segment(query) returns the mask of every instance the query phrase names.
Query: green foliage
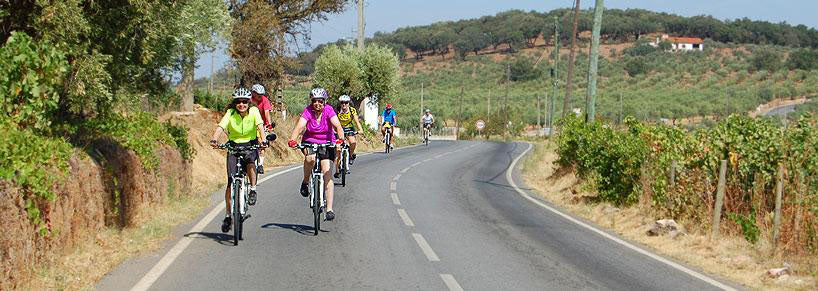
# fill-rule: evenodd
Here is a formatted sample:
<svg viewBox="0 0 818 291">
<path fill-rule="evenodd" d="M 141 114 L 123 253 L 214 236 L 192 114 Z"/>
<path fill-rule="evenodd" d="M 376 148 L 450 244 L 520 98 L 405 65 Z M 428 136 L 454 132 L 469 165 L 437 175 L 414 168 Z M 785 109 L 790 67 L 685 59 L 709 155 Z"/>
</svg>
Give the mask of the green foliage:
<svg viewBox="0 0 818 291">
<path fill-rule="evenodd" d="M 657 51 L 657 48 L 654 47 L 646 44 L 638 44 L 633 47 L 624 49 L 622 53 L 627 55 L 634 56 L 645 56 L 653 53 Z"/>
<path fill-rule="evenodd" d="M 329 91 L 331 96 L 338 96 L 345 94 L 353 98 L 354 104 L 359 104 L 366 97 L 387 97 L 396 93 L 399 83 L 399 61 L 397 57 L 389 48 L 376 45 L 368 45 L 362 53 L 350 45 L 340 47 L 332 45 L 323 49 L 322 53 L 315 62 L 315 82 Z"/>
<path fill-rule="evenodd" d="M 729 219 L 733 220 L 737 224 L 740 226 L 743 235 L 746 240 L 754 245 L 758 241 L 760 233 L 759 229 L 755 222 L 754 218 L 750 216 L 741 215 L 736 213 L 728 213 L 727 215 Z"/>
<path fill-rule="evenodd" d="M 49 201 L 53 201 L 57 198 L 51 190 L 53 185 L 64 179 L 68 166 L 68 160 L 72 152 L 71 146 L 64 139 L 43 137 L 37 134 L 31 129 L 21 128 L 8 119 L 0 119 L 0 129 L 3 133 L 0 137 L 0 164 L 0 179 L 7 179 L 12 181 L 23 189 L 26 208 L 30 220 L 38 227 L 38 231 L 43 235 L 47 230 L 44 218 L 39 207 Z"/>
<path fill-rule="evenodd" d="M 513 81 L 528 81 L 536 79 L 541 78 L 543 74 L 541 67 L 535 67 L 533 62 L 527 58 L 517 58 L 510 66 L 510 79 Z"/>
<path fill-rule="evenodd" d="M 640 170 L 648 150 L 646 145 L 635 132 L 624 132 L 605 127 L 598 121 L 590 124 L 585 123 L 580 117 L 569 116 L 559 121 L 561 132 L 557 137 L 559 159 L 558 163 L 563 166 L 575 166 L 580 174 L 586 177 L 595 177 L 595 183 L 598 187 L 600 199 L 619 205 L 632 203 L 637 200 L 636 189 L 640 176 Z M 628 119 L 627 123 L 634 123 L 633 119 Z"/>
<path fill-rule="evenodd" d="M 63 54 L 48 43 L 37 43 L 24 33 L 13 33 L 4 46 L 0 50 L 0 94 L 0 104 L 3 116 L 21 127 L 42 130 L 47 130 L 51 123 L 51 114 L 54 114 L 59 98 L 58 93 L 54 87 L 61 83 L 63 75 L 67 67 L 67 63 Z"/>
<path fill-rule="evenodd" d="M 210 94 L 206 91 L 202 90 L 194 90 L 194 103 L 202 106 L 211 110 L 218 112 L 224 112 L 227 107 L 232 101 L 230 97 L 216 94 Z"/>
<path fill-rule="evenodd" d="M 818 70 L 818 50 L 814 49 L 800 49 L 793 52 L 789 55 L 787 63 L 790 69 L 811 70 Z"/>
<path fill-rule="evenodd" d="M 648 65 L 643 58 L 636 57 L 638 58 L 633 58 L 628 61 L 625 65 L 625 69 L 630 76 L 635 77 L 635 76 L 648 73 L 650 69 Z"/>
<path fill-rule="evenodd" d="M 80 126 L 79 131 L 85 136 L 110 137 L 127 149 L 132 150 L 140 157 L 145 168 L 153 171 L 160 163 L 159 157 L 155 153 L 156 147 L 160 144 L 175 146 L 186 159 L 192 158 L 194 153 L 192 147 L 188 144 L 186 135 L 187 129 L 167 123 L 159 123 L 155 115 L 144 112 L 135 112 L 127 116 L 115 114 L 103 119 L 92 120 Z"/>
<path fill-rule="evenodd" d="M 753 55 L 750 59 L 750 68 L 754 71 L 765 71 L 774 72 L 782 67 L 782 59 L 781 55 L 774 51 L 770 49 L 764 49 L 753 53 Z"/>
</svg>

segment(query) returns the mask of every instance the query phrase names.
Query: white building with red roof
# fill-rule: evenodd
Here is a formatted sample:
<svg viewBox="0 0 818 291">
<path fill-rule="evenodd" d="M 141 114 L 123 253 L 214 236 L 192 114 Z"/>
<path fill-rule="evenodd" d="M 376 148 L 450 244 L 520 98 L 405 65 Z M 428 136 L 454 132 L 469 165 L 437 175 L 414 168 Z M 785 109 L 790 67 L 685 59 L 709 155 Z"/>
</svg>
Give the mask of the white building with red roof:
<svg viewBox="0 0 818 291">
<path fill-rule="evenodd" d="M 655 42 L 652 42 L 649 44 L 655 47 L 660 43 L 666 41 L 672 44 L 671 51 L 703 51 L 703 41 L 701 38 L 689 37 L 670 37 L 666 34 L 664 34 L 660 37 L 657 37 Z"/>
</svg>

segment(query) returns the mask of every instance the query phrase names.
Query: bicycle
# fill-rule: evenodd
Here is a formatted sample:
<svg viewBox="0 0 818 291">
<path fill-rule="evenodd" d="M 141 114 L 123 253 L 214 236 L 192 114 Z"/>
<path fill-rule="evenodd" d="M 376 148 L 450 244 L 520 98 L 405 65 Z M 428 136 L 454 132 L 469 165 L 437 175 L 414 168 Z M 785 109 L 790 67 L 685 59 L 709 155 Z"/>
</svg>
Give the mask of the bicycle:
<svg viewBox="0 0 818 291">
<path fill-rule="evenodd" d="M 428 146 L 429 142 L 430 130 L 427 126 L 432 126 L 430 125 L 424 124 L 423 129 L 423 142 L 425 146 Z"/>
<path fill-rule="evenodd" d="M 326 205 L 326 199 L 324 195 L 324 181 L 323 174 L 321 170 L 320 159 L 318 159 L 318 153 L 320 149 L 324 149 L 327 151 L 334 151 L 334 145 L 330 143 L 324 144 L 306 144 L 302 143 L 295 148 L 302 149 L 311 148 L 316 155 L 316 160 L 313 167 L 309 183 L 310 192 L 308 205 L 313 210 L 314 220 L 314 235 L 317 236 L 320 230 L 320 224 L 321 216 Z"/>
<path fill-rule="evenodd" d="M 384 138 L 385 146 L 385 153 L 387 153 L 391 152 L 391 147 L 392 129 L 392 125 L 387 122 L 383 124 L 385 132 Z"/>
<path fill-rule="evenodd" d="M 233 232 L 234 230 L 233 241 L 234 245 L 238 245 L 238 241 L 243 239 L 242 233 L 243 229 L 243 221 L 251 217 L 247 213 L 248 207 L 247 200 L 247 196 L 249 188 L 249 179 L 247 175 L 245 165 L 243 165 L 244 157 L 252 151 L 258 150 L 260 147 L 259 145 L 239 146 L 232 142 L 228 142 L 217 147 L 220 149 L 227 149 L 229 155 L 233 155 L 237 157 L 237 170 L 233 177 L 231 183 L 232 187 L 230 199 L 231 209 L 231 215 L 233 218 Z"/>
<path fill-rule="evenodd" d="M 350 155 L 349 152 L 349 146 L 346 142 L 342 145 L 341 154 L 340 166 L 341 184 L 344 188 L 345 187 L 346 181 L 346 175 L 348 174 L 350 165 L 349 160 Z"/>
</svg>

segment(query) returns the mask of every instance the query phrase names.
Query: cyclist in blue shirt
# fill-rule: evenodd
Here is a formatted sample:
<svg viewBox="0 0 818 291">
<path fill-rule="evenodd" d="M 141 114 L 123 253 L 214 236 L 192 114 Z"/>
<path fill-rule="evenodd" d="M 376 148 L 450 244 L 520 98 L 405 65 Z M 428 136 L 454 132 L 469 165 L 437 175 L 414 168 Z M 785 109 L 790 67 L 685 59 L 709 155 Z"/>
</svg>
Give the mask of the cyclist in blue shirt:
<svg viewBox="0 0 818 291">
<path fill-rule="evenodd" d="M 397 124 L 396 111 L 392 109 L 391 104 L 387 104 L 384 111 L 382 115 L 381 132 L 385 139 L 385 128 L 389 128 L 391 134 L 392 134 L 393 138 L 390 139 L 390 148 L 394 148 L 394 132 L 393 127 L 398 125 Z"/>
</svg>

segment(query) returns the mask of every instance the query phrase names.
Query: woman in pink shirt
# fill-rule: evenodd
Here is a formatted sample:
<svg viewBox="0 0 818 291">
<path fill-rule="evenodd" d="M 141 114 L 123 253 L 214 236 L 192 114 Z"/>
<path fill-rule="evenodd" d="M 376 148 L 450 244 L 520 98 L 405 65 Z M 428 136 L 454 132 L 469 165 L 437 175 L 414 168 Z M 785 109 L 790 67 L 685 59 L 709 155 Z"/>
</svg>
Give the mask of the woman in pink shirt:
<svg viewBox="0 0 818 291">
<path fill-rule="evenodd" d="M 294 149 L 298 144 L 296 140 L 303 131 L 302 144 L 338 144 L 343 143 L 344 133 L 339 120 L 332 106 L 324 106 L 329 96 L 324 88 L 315 88 L 310 93 L 311 102 L 304 110 L 298 122 L 295 126 L 287 144 Z M 303 169 L 304 175 L 301 185 L 300 192 L 303 197 L 309 197 L 308 183 L 312 169 L 316 160 L 320 161 L 321 168 L 324 178 L 324 182 L 327 204 L 326 220 L 332 220 L 336 217 L 333 208 L 333 198 L 334 182 L 330 170 L 335 158 L 335 148 L 323 148 L 317 153 L 313 152 L 311 147 L 301 150 L 305 156 Z M 333 132 L 333 128 L 339 138 L 337 140 Z"/>
</svg>

